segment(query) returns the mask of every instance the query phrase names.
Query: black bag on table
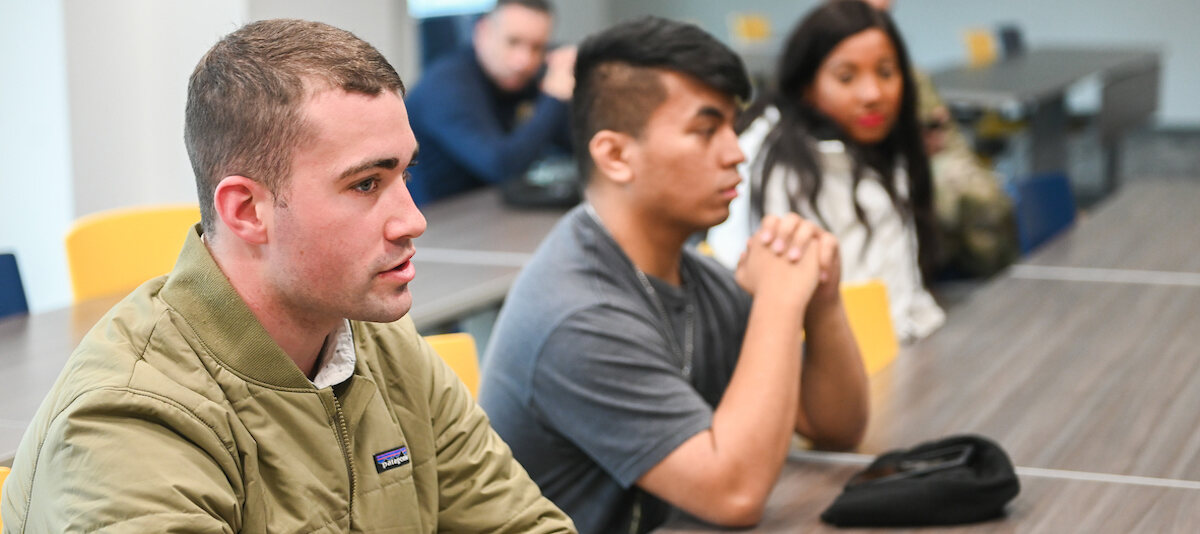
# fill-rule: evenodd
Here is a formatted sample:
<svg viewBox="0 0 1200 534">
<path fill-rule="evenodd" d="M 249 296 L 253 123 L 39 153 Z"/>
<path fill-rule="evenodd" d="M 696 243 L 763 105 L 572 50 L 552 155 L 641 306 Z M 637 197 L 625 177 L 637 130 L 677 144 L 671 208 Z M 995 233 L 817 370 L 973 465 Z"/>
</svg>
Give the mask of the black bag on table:
<svg viewBox="0 0 1200 534">
<path fill-rule="evenodd" d="M 864 470 L 856 474 L 846 485 L 842 494 L 820 515 L 823 521 L 840 527 L 914 526 L 962 524 L 992 519 L 1003 516 L 1006 504 L 1019 493 L 1019 483 L 1012 464 L 1006 453 L 993 441 L 977 435 L 959 435 L 924 443 L 910 449 L 893 451 L 881 455 Z"/>
<path fill-rule="evenodd" d="M 507 205 L 522 208 L 552 208 L 563 209 L 573 207 L 582 200 L 582 183 L 579 179 L 575 160 L 562 154 L 536 160 L 524 174 L 505 181 L 500 184 L 501 197 Z"/>
</svg>

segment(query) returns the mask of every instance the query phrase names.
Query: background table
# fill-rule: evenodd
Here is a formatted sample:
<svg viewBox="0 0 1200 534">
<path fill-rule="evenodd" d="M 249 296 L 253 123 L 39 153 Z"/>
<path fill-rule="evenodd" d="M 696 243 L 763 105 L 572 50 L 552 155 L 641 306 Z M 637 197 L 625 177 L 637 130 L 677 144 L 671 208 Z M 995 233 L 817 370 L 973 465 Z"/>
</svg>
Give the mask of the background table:
<svg viewBox="0 0 1200 534">
<path fill-rule="evenodd" d="M 1156 50 L 1103 47 L 1037 47 L 1013 58 L 1006 58 L 984 67 L 959 66 L 934 73 L 932 79 L 944 101 L 953 106 L 999 110 L 1018 110 L 1030 118 L 1031 149 L 1029 171 L 1034 174 L 1067 170 L 1067 153 L 1066 136 L 1068 125 L 1065 95 L 1071 86 L 1087 77 L 1098 76 L 1101 83 L 1100 109 L 1097 117 L 1102 143 L 1108 156 L 1105 173 L 1106 191 L 1115 189 L 1120 140 L 1129 129 L 1146 121 L 1157 108 L 1161 69 L 1159 55 Z"/>
<path fill-rule="evenodd" d="M 530 255 L 568 209 L 564 208 L 529 209 L 509 207 L 503 203 L 497 189 L 485 188 L 443 200 L 422 208 L 427 221 L 427 231 L 416 241 L 419 255 L 429 257 L 437 254 L 438 258 L 487 263 L 490 253 L 493 262 L 504 262 Z"/>
<path fill-rule="evenodd" d="M 1002 59 L 981 67 L 961 66 L 938 71 L 931 76 L 943 99 L 949 102 L 992 108 L 1015 107 L 1060 96 L 1071 85 L 1090 75 L 1103 74 L 1115 76 L 1125 73 L 1140 73 L 1158 62 L 1156 51 L 1147 49 L 1127 49 L 1107 47 L 1057 47 L 1036 47 L 1014 57 Z"/>
<path fill-rule="evenodd" d="M 418 274 L 410 286 L 414 300 L 412 316 L 419 330 L 427 330 L 466 316 L 477 310 L 498 305 L 504 298 L 520 270 L 567 209 L 516 209 L 503 204 L 497 189 L 485 188 L 438 202 L 422 209 L 428 223 L 426 233 L 416 240 L 417 251 L 414 260 Z"/>
<path fill-rule="evenodd" d="M 1020 265 L 990 282 L 954 309 L 943 329 L 903 350 L 893 363 L 871 377 L 872 413 L 860 454 L 796 453 L 781 476 L 758 532 L 824 531 L 817 518 L 853 472 L 879 453 L 955 433 L 980 433 L 999 441 L 1019 468 L 1023 487 L 1007 519 L 962 529 L 973 532 L 1196 532 L 1200 525 L 1200 388 L 1200 287 L 1129 276 L 1131 269 L 1161 269 L 1186 276 L 1199 271 L 1200 183 L 1132 182 L 1103 207 Z M 1014 276 L 1030 266 L 1089 272 L 1100 268 L 1128 275 L 1114 278 Z M 688 518 L 678 518 L 662 532 L 687 532 L 715 530 Z"/>
</svg>

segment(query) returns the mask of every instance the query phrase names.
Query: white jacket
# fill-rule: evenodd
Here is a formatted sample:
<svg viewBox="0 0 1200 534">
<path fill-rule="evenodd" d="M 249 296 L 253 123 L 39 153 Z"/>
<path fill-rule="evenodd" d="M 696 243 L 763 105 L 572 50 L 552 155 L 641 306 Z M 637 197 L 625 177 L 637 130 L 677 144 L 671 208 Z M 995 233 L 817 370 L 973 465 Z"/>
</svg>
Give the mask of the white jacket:
<svg viewBox="0 0 1200 534">
<path fill-rule="evenodd" d="M 923 285 L 918 262 L 915 223 L 896 210 L 878 175 L 868 168 L 856 191 L 851 191 L 853 180 L 852 163 L 840 141 L 821 141 L 818 145 L 823 176 L 822 189 L 817 201 L 824 224 L 799 188 L 798 176 L 790 170 L 777 165 L 764 193 L 764 214 L 781 214 L 790 211 L 788 198 L 796 198 L 799 215 L 826 227 L 839 241 L 842 258 L 842 282 L 855 282 L 878 278 L 887 286 L 892 318 L 899 339 L 908 342 L 926 336 L 944 323 L 945 315 Z M 759 155 L 765 138 L 780 117 L 777 109 L 770 107 L 740 136 L 739 143 L 748 160 L 738 168 L 745 179 L 738 185 L 738 197 L 730 204 L 730 216 L 725 222 L 709 230 L 707 240 L 718 260 L 731 268 L 735 266 L 748 238 L 760 222 L 753 219 L 750 204 L 750 184 L 762 182 L 756 178 L 762 171 Z M 903 167 L 897 167 L 897 193 L 905 198 L 908 193 L 908 179 Z M 852 195 L 863 209 L 872 230 L 871 239 L 867 240 L 867 228 L 858 219 L 853 208 Z"/>
</svg>

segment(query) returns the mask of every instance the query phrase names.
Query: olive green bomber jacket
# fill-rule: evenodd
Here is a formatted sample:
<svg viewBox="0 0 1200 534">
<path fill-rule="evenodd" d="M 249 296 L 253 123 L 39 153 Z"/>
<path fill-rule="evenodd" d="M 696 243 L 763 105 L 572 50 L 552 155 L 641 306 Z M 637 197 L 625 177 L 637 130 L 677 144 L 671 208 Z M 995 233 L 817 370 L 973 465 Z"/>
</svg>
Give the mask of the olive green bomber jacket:
<svg viewBox="0 0 1200 534">
<path fill-rule="evenodd" d="M 574 532 L 571 521 L 538 491 L 459 380 L 418 335 L 408 317 L 392 324 L 350 323 L 358 358 L 353 377 L 340 385 L 318 390 L 274 343 L 220 271 L 193 228 L 173 273 L 146 283 L 114 307 L 82 341 L 39 410 L 20 445 L 0 503 L 5 533 L 80 532 L 420 532 Z"/>
</svg>

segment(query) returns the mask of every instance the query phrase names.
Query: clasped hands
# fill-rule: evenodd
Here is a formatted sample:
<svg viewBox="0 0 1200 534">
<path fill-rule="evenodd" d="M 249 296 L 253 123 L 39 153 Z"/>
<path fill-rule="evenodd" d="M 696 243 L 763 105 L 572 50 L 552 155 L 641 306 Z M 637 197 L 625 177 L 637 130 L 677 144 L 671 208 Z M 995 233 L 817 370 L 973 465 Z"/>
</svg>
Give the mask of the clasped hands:
<svg viewBox="0 0 1200 534">
<path fill-rule="evenodd" d="M 739 285 L 757 298 L 781 299 L 780 304 L 795 306 L 810 310 L 836 302 L 839 298 L 839 289 L 841 265 L 839 247 L 835 237 L 813 223 L 793 213 L 780 216 L 770 215 L 764 217 L 759 228 L 748 240 L 735 271 L 735 278 Z"/>
</svg>

